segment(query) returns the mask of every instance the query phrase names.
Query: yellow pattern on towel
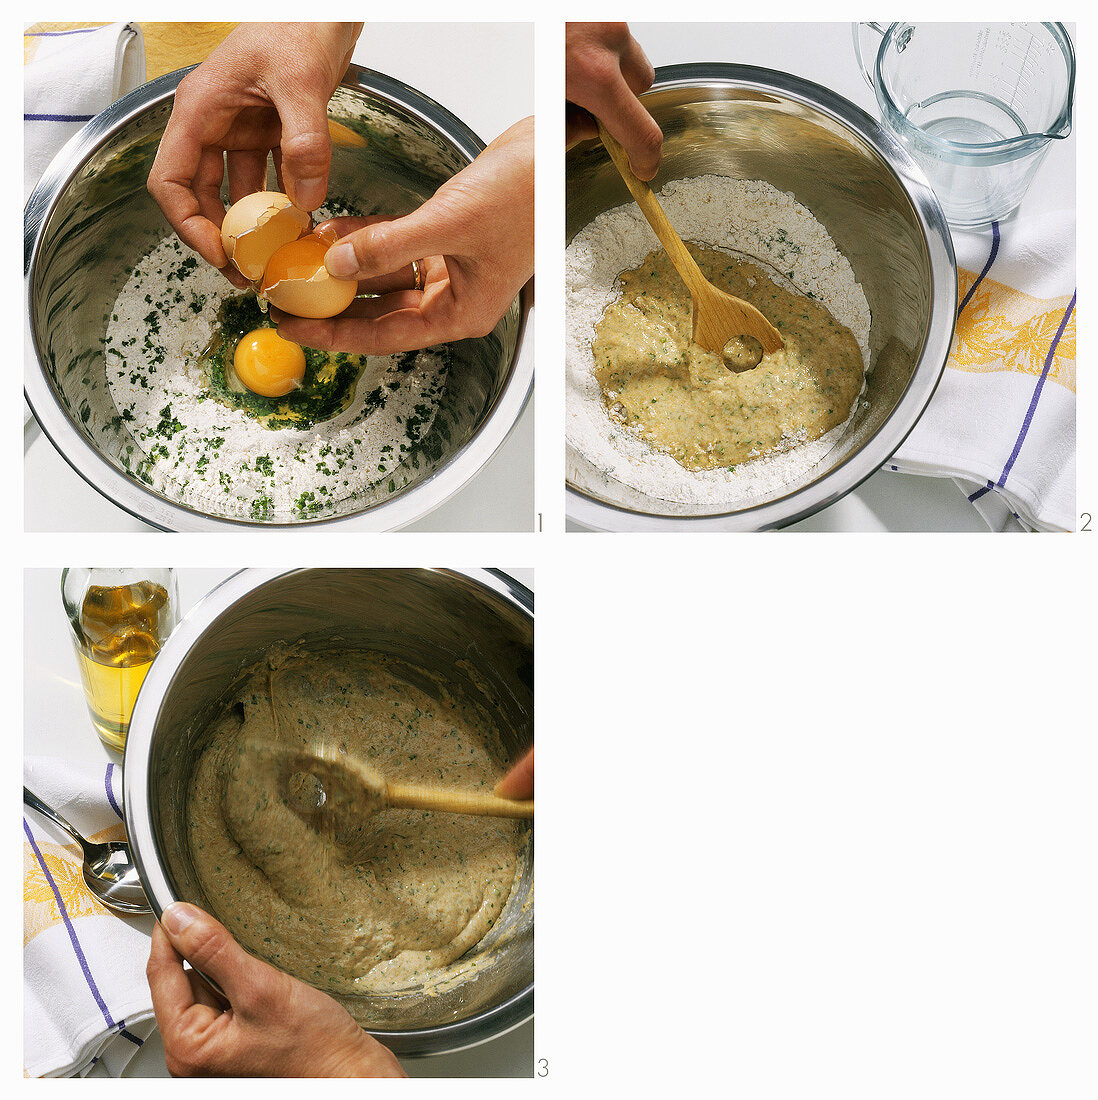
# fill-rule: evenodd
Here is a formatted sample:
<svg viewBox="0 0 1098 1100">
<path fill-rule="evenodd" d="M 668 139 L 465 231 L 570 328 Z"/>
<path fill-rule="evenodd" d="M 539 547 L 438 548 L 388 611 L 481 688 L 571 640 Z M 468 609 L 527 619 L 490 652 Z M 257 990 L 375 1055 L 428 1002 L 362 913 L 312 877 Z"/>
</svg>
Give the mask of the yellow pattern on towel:
<svg viewBox="0 0 1098 1100">
<path fill-rule="evenodd" d="M 110 915 L 110 911 L 91 894 L 82 877 L 82 857 L 77 844 L 65 845 L 39 843 L 39 849 L 60 895 L 69 918 Z M 23 842 L 24 915 L 24 947 L 40 933 L 62 921 L 54 893 L 30 844 Z M 88 838 L 97 843 L 126 839 L 122 822 Z"/>
<path fill-rule="evenodd" d="M 970 372 L 1014 371 L 1039 376 L 1072 296 L 1040 299 L 986 277 L 980 284 L 960 315 L 948 362 L 950 368 Z M 1048 378 L 1074 393 L 1076 389 L 1076 317 L 1074 309 L 1056 349 Z M 979 276 L 969 271 L 958 268 L 959 293 L 962 301 Z"/>
</svg>

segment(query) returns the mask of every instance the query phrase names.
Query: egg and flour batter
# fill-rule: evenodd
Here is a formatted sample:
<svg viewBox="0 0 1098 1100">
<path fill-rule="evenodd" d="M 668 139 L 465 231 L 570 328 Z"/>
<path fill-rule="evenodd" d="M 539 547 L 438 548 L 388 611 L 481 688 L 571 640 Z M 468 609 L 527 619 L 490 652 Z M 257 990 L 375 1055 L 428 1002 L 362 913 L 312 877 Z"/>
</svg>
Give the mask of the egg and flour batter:
<svg viewBox="0 0 1098 1100">
<path fill-rule="evenodd" d="M 340 832 L 314 829 L 293 790 L 280 790 L 265 762 L 249 747 L 256 739 L 298 749 L 322 744 L 363 762 L 390 781 L 429 784 L 489 793 L 504 770 L 503 754 L 480 708 L 442 692 L 428 694 L 399 662 L 379 654 L 361 652 L 311 656 L 281 648 L 250 674 L 213 730 L 195 769 L 188 800 L 188 841 L 198 876 L 216 915 L 251 953 L 328 992 L 348 995 L 437 986 L 456 979 L 454 963 L 484 938 L 505 906 L 519 872 L 527 826 L 510 820 L 387 808 Z M 475 961 L 462 960 L 459 978 L 476 972 Z"/>
<path fill-rule="evenodd" d="M 754 303 L 781 331 L 787 349 L 765 358 L 755 370 L 734 375 L 717 358 L 689 345 L 691 301 L 638 207 L 630 204 L 605 212 L 577 235 L 566 250 L 568 443 L 601 477 L 663 501 L 717 508 L 745 503 L 802 475 L 829 453 L 856 410 L 868 365 L 869 307 L 849 263 L 807 208 L 765 182 L 704 176 L 668 183 L 658 195 L 664 210 L 707 274 L 721 287 Z"/>
<path fill-rule="evenodd" d="M 445 391 L 450 358 L 447 346 L 387 357 L 335 356 L 305 348 L 304 386 L 272 399 L 238 391 L 228 381 L 224 364 L 208 355 L 214 336 L 223 331 L 226 306 L 238 314 L 229 362 L 238 336 L 270 324 L 253 295 L 237 293 L 223 277 L 173 236 L 164 239 L 137 263 L 109 315 L 104 342 L 108 388 L 117 414 L 132 438 L 120 457 L 124 468 L 171 499 L 204 512 L 236 518 L 286 521 L 336 513 L 339 503 L 374 491 L 395 492 L 413 476 L 404 467 L 418 460 L 417 449 L 433 426 Z"/>
<path fill-rule="evenodd" d="M 864 368 L 858 343 L 820 304 L 776 285 L 756 266 L 715 251 L 687 245 L 708 281 L 757 307 L 781 333 L 785 347 L 763 357 L 756 367 L 738 374 L 730 371 L 721 357 L 692 343 L 692 299 L 665 251 L 650 254 L 639 268 L 621 275 L 621 297 L 609 307 L 597 327 L 593 350 L 595 371 L 611 414 L 690 471 L 734 466 L 788 447 L 788 440 L 812 442 L 846 421 L 863 384 Z"/>
</svg>

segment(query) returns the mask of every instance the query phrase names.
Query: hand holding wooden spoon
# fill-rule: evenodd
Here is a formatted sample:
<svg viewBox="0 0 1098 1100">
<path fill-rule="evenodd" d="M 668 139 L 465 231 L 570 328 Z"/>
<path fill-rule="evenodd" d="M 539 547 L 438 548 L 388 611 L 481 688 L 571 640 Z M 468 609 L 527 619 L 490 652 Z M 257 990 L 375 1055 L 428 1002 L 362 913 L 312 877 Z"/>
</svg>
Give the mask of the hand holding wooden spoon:
<svg viewBox="0 0 1098 1100">
<path fill-rule="evenodd" d="M 649 186 L 632 173 L 626 152 L 599 122 L 599 135 L 611 158 L 694 299 L 692 342 L 721 356 L 727 344 L 737 337 L 750 336 L 758 340 L 765 354 L 784 348 L 783 338 L 759 310 L 750 304 L 721 290 L 708 282 L 669 220 Z M 759 361 L 726 360 L 726 365 L 737 373 L 757 366 Z"/>
<path fill-rule="evenodd" d="M 307 750 L 293 748 L 252 738 L 247 745 L 248 752 L 258 757 L 277 760 L 280 787 L 296 810 L 304 816 L 337 815 L 342 818 L 364 816 L 387 807 L 411 808 L 441 812 L 521 819 L 534 817 L 534 800 L 517 800 L 490 794 L 391 782 L 358 759 L 323 745 Z"/>
</svg>

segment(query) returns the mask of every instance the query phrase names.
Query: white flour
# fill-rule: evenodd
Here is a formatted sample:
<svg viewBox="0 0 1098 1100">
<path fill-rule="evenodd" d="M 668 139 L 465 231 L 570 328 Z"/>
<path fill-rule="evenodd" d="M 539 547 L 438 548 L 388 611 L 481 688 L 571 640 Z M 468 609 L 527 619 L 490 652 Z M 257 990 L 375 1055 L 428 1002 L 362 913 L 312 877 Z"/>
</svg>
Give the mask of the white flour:
<svg viewBox="0 0 1098 1100">
<path fill-rule="evenodd" d="M 635 202 L 602 213 L 573 239 L 566 252 L 567 372 L 567 437 L 570 447 L 598 471 L 597 475 L 649 497 L 686 505 L 734 506 L 780 488 L 815 467 L 840 439 L 848 424 L 842 424 L 812 443 L 790 441 L 790 449 L 740 464 L 737 468 L 690 471 L 610 419 L 593 369 L 594 330 L 609 304 L 620 297 L 620 273 L 637 267 L 660 244 Z M 710 175 L 668 183 L 659 194 L 660 202 L 681 238 L 732 253 L 742 253 L 775 271 L 774 281 L 820 300 L 837 320 L 852 331 L 869 370 L 868 342 L 871 319 L 868 304 L 849 264 L 819 222 L 790 196 L 761 181 L 745 181 Z M 570 455 L 569 467 L 578 479 L 586 478 Z"/>
<path fill-rule="evenodd" d="M 104 340 L 108 385 L 117 410 L 135 442 L 122 457 L 130 471 L 172 500 L 215 515 L 285 522 L 339 512 L 338 504 L 378 486 L 395 492 L 407 479 L 400 465 L 431 426 L 446 377 L 446 359 L 434 349 L 418 353 L 410 369 L 406 356 L 369 358 L 349 408 L 334 418 L 305 430 L 268 429 L 242 410 L 227 407 L 211 397 L 198 363 L 215 326 L 218 307 L 231 288 L 225 279 L 173 236 L 164 240 L 138 263 L 115 303 Z"/>
</svg>

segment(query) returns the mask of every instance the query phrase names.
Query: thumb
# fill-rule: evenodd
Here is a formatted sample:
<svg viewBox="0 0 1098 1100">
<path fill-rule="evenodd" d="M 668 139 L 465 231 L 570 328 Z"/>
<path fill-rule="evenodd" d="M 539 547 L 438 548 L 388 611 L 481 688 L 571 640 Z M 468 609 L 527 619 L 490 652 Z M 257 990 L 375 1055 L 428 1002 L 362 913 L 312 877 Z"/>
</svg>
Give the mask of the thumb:
<svg viewBox="0 0 1098 1100">
<path fill-rule="evenodd" d="M 290 199 L 302 209 L 310 212 L 322 205 L 326 197 L 331 159 L 331 143 L 325 101 L 312 96 L 292 95 L 275 104 L 281 121 L 282 129 L 280 146 L 282 180 Z"/>
<path fill-rule="evenodd" d="M 264 982 L 271 968 L 246 952 L 233 938 L 227 929 L 212 917 L 193 905 L 176 901 L 164 910 L 160 923 L 175 950 L 193 966 L 214 981 L 234 1005 L 243 995 L 252 996 Z"/>
<path fill-rule="evenodd" d="M 389 274 L 427 256 L 444 255 L 451 251 L 445 225 L 437 201 L 432 199 L 408 215 L 362 228 L 341 239 L 330 248 L 325 257 L 325 264 L 330 274 L 336 277 L 365 279 Z"/>
</svg>

